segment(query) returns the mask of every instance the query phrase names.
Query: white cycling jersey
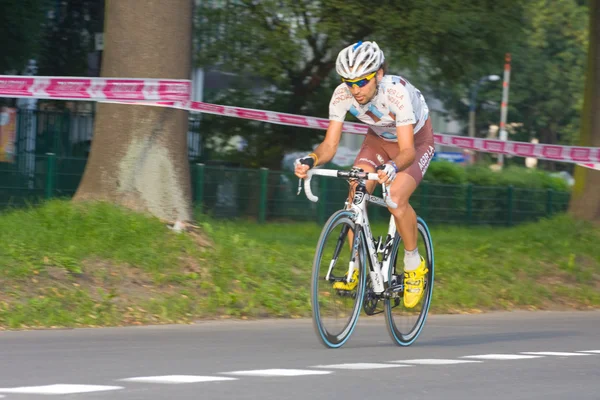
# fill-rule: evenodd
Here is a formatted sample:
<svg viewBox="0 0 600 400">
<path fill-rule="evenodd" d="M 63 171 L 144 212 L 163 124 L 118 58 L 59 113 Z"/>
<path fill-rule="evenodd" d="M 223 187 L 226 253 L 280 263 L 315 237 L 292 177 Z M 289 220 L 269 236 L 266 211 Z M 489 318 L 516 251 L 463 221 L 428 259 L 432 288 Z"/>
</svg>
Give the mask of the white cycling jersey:
<svg viewBox="0 0 600 400">
<path fill-rule="evenodd" d="M 406 125 L 413 124 L 415 135 L 423 127 L 429 116 L 429 109 L 421 92 L 401 76 L 389 75 L 384 75 L 379 85 L 378 91 L 369 103 L 362 105 L 356 101 L 346 83 L 340 84 L 334 92 L 330 102 L 329 113 L 330 120 L 343 122 L 348 111 L 361 121 L 365 123 L 379 136 L 385 140 L 397 142 L 396 127 Z"/>
</svg>

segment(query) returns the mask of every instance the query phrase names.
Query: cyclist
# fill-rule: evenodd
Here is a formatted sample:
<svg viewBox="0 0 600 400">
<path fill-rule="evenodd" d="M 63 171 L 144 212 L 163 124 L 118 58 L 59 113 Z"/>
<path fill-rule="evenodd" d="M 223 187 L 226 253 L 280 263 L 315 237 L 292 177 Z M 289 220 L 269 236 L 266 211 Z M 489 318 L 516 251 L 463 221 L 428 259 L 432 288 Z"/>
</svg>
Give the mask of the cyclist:
<svg viewBox="0 0 600 400">
<path fill-rule="evenodd" d="M 410 197 L 421 181 L 434 154 L 433 130 L 426 101 L 420 92 L 402 76 L 386 75 L 386 64 L 383 52 L 374 41 L 357 42 L 341 50 L 336 61 L 336 72 L 342 77 L 342 82 L 333 93 L 329 107 L 329 125 L 323 142 L 311 153 L 295 161 L 295 175 L 304 179 L 309 169 L 328 162 L 334 157 L 341 137 L 345 117 L 348 112 L 370 127 L 352 167 L 368 172 L 378 172 L 379 182 L 389 185 L 391 198 L 399 207 L 389 210 L 394 216 L 396 227 L 404 242 L 404 303 L 406 308 L 413 308 L 420 300 L 424 291 L 424 277 L 428 270 L 424 260 L 419 254 L 417 246 L 417 225 L 416 214 L 409 202 Z M 353 290 L 358 280 L 356 275 L 350 283 L 336 282 L 333 287 L 342 290 Z M 367 180 L 367 189 L 371 194 L 377 182 Z M 350 190 L 350 201 L 353 197 L 354 185 Z"/>
</svg>

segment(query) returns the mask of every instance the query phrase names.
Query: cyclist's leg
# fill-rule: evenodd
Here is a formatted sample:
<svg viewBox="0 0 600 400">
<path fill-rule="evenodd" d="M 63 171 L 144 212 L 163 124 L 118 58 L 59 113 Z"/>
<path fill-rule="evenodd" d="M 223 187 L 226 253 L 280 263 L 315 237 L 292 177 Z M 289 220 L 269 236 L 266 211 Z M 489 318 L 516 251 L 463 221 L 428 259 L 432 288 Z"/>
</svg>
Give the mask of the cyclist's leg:
<svg viewBox="0 0 600 400">
<path fill-rule="evenodd" d="M 402 239 L 405 249 L 409 251 L 416 249 L 417 245 L 417 220 L 415 211 L 409 203 L 410 198 L 418 186 L 414 178 L 409 174 L 405 172 L 399 172 L 396 177 L 390 188 L 391 199 L 399 206 L 395 209 L 389 209 L 394 217 L 397 229 Z"/>
<path fill-rule="evenodd" d="M 397 174 L 396 179 L 391 183 L 390 192 L 392 199 L 399 206 L 395 209 L 390 209 L 390 212 L 394 215 L 397 228 L 402 238 L 406 250 L 411 251 L 417 248 L 417 227 L 416 214 L 409 202 L 410 198 L 422 180 L 432 158 L 434 153 L 433 129 L 429 118 L 422 129 L 414 137 L 416 154 L 413 164 L 403 171 Z M 386 146 L 386 150 L 390 150 L 389 153 L 390 158 L 395 157 L 400 150 L 396 147 Z"/>
<path fill-rule="evenodd" d="M 429 119 L 423 127 L 415 136 L 415 147 L 416 153 L 415 160 L 411 166 L 397 175 L 391 185 L 390 192 L 392 198 L 399 206 L 395 209 L 389 209 L 394 216 L 398 231 L 401 235 L 405 251 L 404 263 L 405 279 L 404 303 L 406 307 L 414 307 L 420 300 L 424 292 L 424 277 L 428 270 L 423 259 L 418 252 L 417 243 L 418 234 L 416 213 L 409 203 L 410 198 L 420 183 L 428 167 L 434 153 L 433 130 Z"/>
<path fill-rule="evenodd" d="M 366 172 L 372 173 L 375 172 L 377 166 L 383 163 L 387 156 L 387 154 L 382 147 L 381 139 L 370 129 L 369 130 L 353 164 L 353 167 L 362 169 Z M 367 192 L 372 193 L 377 183 L 376 181 L 366 181 Z M 357 183 L 353 182 L 350 186 L 349 193 L 349 201 L 352 201 Z"/>
<path fill-rule="evenodd" d="M 381 146 L 381 139 L 373 132 L 369 129 L 368 133 L 354 162 L 353 167 L 361 169 L 366 172 L 371 173 L 375 172 L 377 166 L 383 163 L 387 156 L 387 154 Z M 349 190 L 348 199 L 349 203 L 352 203 L 357 182 L 351 182 Z M 365 184 L 368 193 L 372 193 L 378 181 L 366 181 Z M 349 243 L 352 244 L 353 235 L 351 231 L 349 234 Z"/>
</svg>

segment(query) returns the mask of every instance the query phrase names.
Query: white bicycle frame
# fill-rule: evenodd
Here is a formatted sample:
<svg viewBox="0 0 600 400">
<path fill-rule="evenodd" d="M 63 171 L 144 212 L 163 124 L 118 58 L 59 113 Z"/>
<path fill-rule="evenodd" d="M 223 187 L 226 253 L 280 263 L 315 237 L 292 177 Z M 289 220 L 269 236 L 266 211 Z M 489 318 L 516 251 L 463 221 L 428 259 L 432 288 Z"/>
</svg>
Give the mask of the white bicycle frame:
<svg viewBox="0 0 600 400">
<path fill-rule="evenodd" d="M 367 251 L 373 270 L 369 270 L 374 292 L 380 294 L 384 292 L 389 285 L 388 278 L 391 259 L 389 256 L 384 258 L 382 262 L 379 261 L 377 255 L 385 251 L 387 247 L 394 239 L 396 231 L 396 227 L 393 215 L 390 216 L 387 235 L 384 243 L 383 237 L 376 250 L 374 243 L 366 208 L 368 201 L 384 207 L 394 208 L 398 207 L 391 199 L 386 185 L 382 184 L 383 199 L 366 193 L 357 192 L 348 209 L 356 214 L 355 221 L 356 226 L 361 226 L 364 233 Z M 313 175 L 327 176 L 337 178 L 340 171 L 329 169 L 312 169 L 307 172 L 307 177 L 304 182 L 304 187 L 305 193 L 308 199 L 314 202 L 318 202 L 318 197 L 313 195 L 310 185 L 311 179 Z M 349 263 L 348 272 L 346 280 L 349 282 L 356 267 L 353 257 Z M 374 173 L 368 173 L 365 180 L 378 180 L 378 174 Z M 336 260 L 331 261 L 326 277 L 327 281 Z M 352 254 L 357 254 L 357 248 L 353 248 Z M 358 242 L 355 237 L 354 247 Z"/>
</svg>

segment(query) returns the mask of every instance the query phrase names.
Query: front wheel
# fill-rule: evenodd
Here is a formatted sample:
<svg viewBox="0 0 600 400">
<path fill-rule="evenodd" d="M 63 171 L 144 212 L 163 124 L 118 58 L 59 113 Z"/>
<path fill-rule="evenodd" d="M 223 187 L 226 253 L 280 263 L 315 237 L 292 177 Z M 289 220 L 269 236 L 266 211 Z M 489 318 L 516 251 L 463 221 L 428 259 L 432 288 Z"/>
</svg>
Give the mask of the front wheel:
<svg viewBox="0 0 600 400">
<path fill-rule="evenodd" d="M 397 236 L 390 255 L 391 263 L 388 277 L 388 281 L 398 283 L 392 287 L 391 296 L 385 300 L 385 315 L 389 333 L 393 341 L 402 346 L 409 346 L 417 339 L 425 324 L 431 302 L 434 278 L 434 254 L 431 236 L 424 220 L 417 218 L 418 234 L 417 240 L 419 253 L 424 259 L 429 271 L 425 276 L 424 295 L 414 308 L 405 308 L 403 301 L 403 271 L 404 267 L 403 258 L 403 246 L 400 246 L 401 240 Z"/>
<path fill-rule="evenodd" d="M 319 238 L 313 263 L 313 268 L 311 284 L 311 302 L 315 332 L 325 346 L 331 348 L 339 348 L 348 340 L 355 328 L 362 306 L 366 281 L 365 268 L 366 257 L 361 233 L 357 231 L 352 212 L 345 210 L 340 210 L 333 214 L 326 223 Z M 345 283 L 353 253 L 355 260 L 352 275 L 355 279 L 355 283 L 342 290 L 336 286 Z M 355 238 L 357 246 L 357 251 L 352 251 L 352 245 L 349 241 L 349 236 Z"/>
</svg>

